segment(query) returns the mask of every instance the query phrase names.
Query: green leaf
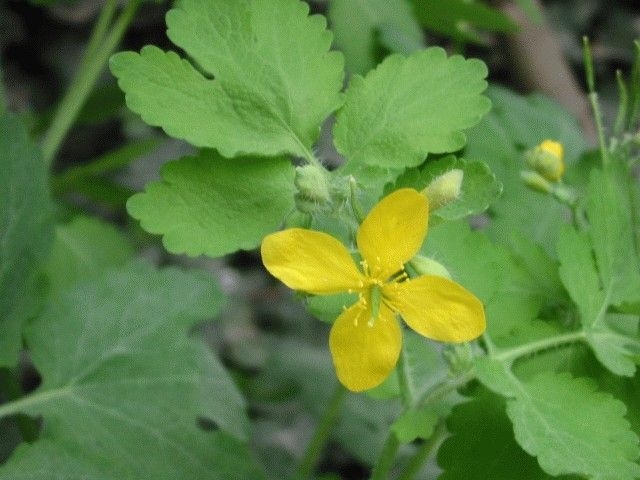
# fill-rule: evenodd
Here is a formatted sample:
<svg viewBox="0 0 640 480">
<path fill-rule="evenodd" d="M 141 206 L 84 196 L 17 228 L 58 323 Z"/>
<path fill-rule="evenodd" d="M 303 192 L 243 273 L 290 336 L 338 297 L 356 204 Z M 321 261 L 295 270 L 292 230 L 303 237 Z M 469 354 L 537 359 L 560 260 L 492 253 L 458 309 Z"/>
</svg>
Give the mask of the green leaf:
<svg viewBox="0 0 640 480">
<path fill-rule="evenodd" d="M 498 198 L 502 191 L 502 185 L 495 177 L 484 162 L 473 161 L 469 162 L 463 159 L 459 159 L 451 154 L 443 158 L 428 163 L 417 169 L 409 169 L 401 176 L 397 180 L 393 188 L 396 189 L 404 186 L 422 190 L 433 180 L 451 170 L 458 169 L 463 171 L 463 178 L 460 195 L 456 200 L 432 212 L 434 216 L 447 220 L 455 220 L 484 212 L 494 200 Z"/>
<path fill-rule="evenodd" d="M 592 348 L 598 360 L 613 373 L 620 376 L 633 377 L 636 371 L 636 365 L 640 363 L 640 336 L 638 328 L 639 319 L 637 315 L 607 314 L 604 318 L 604 322 L 597 325 L 587 331 L 587 341 Z"/>
<path fill-rule="evenodd" d="M 628 303 L 633 304 L 640 304 L 640 265 L 636 254 L 631 223 L 631 207 L 629 203 L 629 179 L 627 170 L 613 165 L 606 173 L 596 169 L 592 170 L 587 194 L 586 211 L 590 225 L 589 233 L 592 243 L 599 274 L 605 293 L 609 296 L 610 304 L 617 306 Z"/>
<path fill-rule="evenodd" d="M 431 48 L 414 53 L 406 58 L 393 54 L 364 78 L 356 75 L 352 78 L 346 94 L 345 104 L 338 114 L 334 130 L 336 148 L 352 163 L 390 168 L 398 168 L 416 166 L 423 162 L 428 153 L 443 153 L 456 151 L 465 145 L 466 139 L 461 130 L 475 125 L 490 108 L 490 101 L 480 93 L 486 88 L 487 69 L 484 63 L 475 59 L 465 59 L 458 55 L 447 57 L 445 51 L 439 48 Z"/>
<path fill-rule="evenodd" d="M 616 375 L 633 376 L 636 369 L 635 364 L 640 353 L 640 337 L 638 333 L 638 316 L 606 314 L 614 292 L 611 282 L 607 285 L 606 291 L 602 289 L 589 240 L 586 234 L 579 233 L 568 227 L 560 231 L 558 242 L 558 254 L 561 264 L 559 271 L 562 280 L 572 299 L 578 307 L 581 323 L 585 331 L 585 337 L 600 362 Z"/>
<path fill-rule="evenodd" d="M 72 167 L 57 175 L 53 179 L 52 183 L 54 192 L 61 193 L 72 189 L 85 180 L 114 171 L 127 165 L 137 158 L 150 152 L 158 146 L 159 142 L 156 138 L 152 138 L 129 143 L 94 159 L 88 163 Z"/>
<path fill-rule="evenodd" d="M 489 392 L 483 390 L 468 401 L 457 406 L 447 421 L 448 430 L 453 434 L 445 440 L 438 452 L 438 464 L 445 471 L 437 478 L 441 480 L 514 480 L 542 480 L 549 477 L 542 472 L 533 458 L 526 454 L 514 440 L 511 424 L 505 413 L 504 399 Z"/>
<path fill-rule="evenodd" d="M 412 331 L 406 329 L 403 333 L 403 353 L 401 357 L 406 393 L 414 405 L 430 390 L 440 383 L 446 381 L 450 373 L 448 367 L 444 361 L 437 345 Z M 444 398 L 443 403 L 451 407 L 458 396 Z"/>
<path fill-rule="evenodd" d="M 488 303 L 500 285 L 502 277 L 500 270 L 500 265 L 504 260 L 499 249 L 495 248 L 483 233 L 476 231 L 472 231 L 466 222 L 460 221 L 456 222 L 444 222 L 430 229 L 421 253 L 443 264 L 449 271 L 454 281 L 458 282 L 481 299 L 484 303 Z M 471 256 L 467 253 L 471 251 L 475 254 Z"/>
<path fill-rule="evenodd" d="M 50 303 L 42 314 L 30 325 L 25 334 L 34 364 L 43 378 L 41 386 L 14 408 L 30 415 L 42 415 L 44 426 L 41 438 L 31 446 L 22 445 L 0 470 L 0 479 L 51 479 L 53 474 L 65 479 L 180 479 L 184 478 L 229 479 L 264 478 L 251 462 L 246 447 L 236 438 L 246 438 L 248 422 L 241 397 L 223 367 L 202 368 L 219 363 L 203 345 L 187 335 L 193 323 L 216 314 L 221 304 L 221 294 L 208 276 L 169 269 L 157 271 L 145 263 L 135 263 L 78 284 Z M 197 418 L 205 415 L 220 429 L 215 432 L 206 432 L 197 427 Z M 203 390 L 218 398 L 219 408 L 210 402 L 203 404 Z M 215 377 L 202 382 L 202 375 Z"/>
<path fill-rule="evenodd" d="M 391 429 L 395 434 L 398 440 L 403 444 L 411 442 L 419 438 L 424 439 L 430 438 L 433 433 L 438 421 L 438 415 L 428 406 L 405 410 L 397 420 L 392 424 Z"/>
<path fill-rule="evenodd" d="M 78 216 L 68 224 L 56 226 L 55 237 L 51 253 L 46 266 L 45 271 L 51 287 L 56 293 L 77 281 L 98 274 L 108 268 L 124 264 L 133 257 L 133 249 L 129 239 L 112 225 L 93 217 Z"/>
<path fill-rule="evenodd" d="M 47 170 L 38 149 L 28 137 L 25 129 L 14 115 L 7 112 L 0 114 L 0 209 L 0 292 L 0 366 L 12 366 L 16 364 L 21 344 L 22 323 L 35 313 L 38 307 L 38 275 L 41 263 L 47 258 L 53 234 L 53 225 L 50 217 L 51 203 L 49 198 Z"/>
<path fill-rule="evenodd" d="M 364 74 L 374 67 L 380 59 L 375 36 L 376 30 L 386 33 L 380 40 L 387 47 L 398 45 L 398 41 L 393 42 L 389 36 L 392 32 L 402 39 L 401 45 L 405 46 L 404 51 L 398 51 L 398 48 L 390 48 L 391 52 L 408 53 L 423 46 L 423 34 L 412 13 L 410 6 L 406 0 L 369 0 L 354 2 L 350 0 L 332 0 L 329 4 L 328 16 L 335 43 L 339 50 L 344 53 L 347 70 L 352 73 Z"/>
<path fill-rule="evenodd" d="M 481 38 L 477 29 L 501 32 L 514 32 L 518 26 L 507 16 L 499 10 L 491 8 L 480 2 L 470 2 L 463 0 L 412 0 L 417 18 L 421 25 L 432 31 L 443 34 L 460 41 L 464 41 L 482 43 Z"/>
<path fill-rule="evenodd" d="M 308 16 L 309 6 L 297 0 L 275 0 L 268 2 L 256 0 L 182 0 L 167 15 L 168 35 L 175 45 L 184 49 L 194 63 L 181 59 L 175 52 L 165 52 L 153 46 L 144 47 L 140 53 L 124 52 L 111 57 L 111 69 L 125 93 L 127 105 L 150 125 L 161 126 L 169 135 L 186 140 L 196 146 L 214 148 L 227 157 L 243 154 L 276 155 L 287 153 L 303 157 L 309 157 L 311 147 L 318 138 L 321 122 L 340 105 L 343 76 L 343 61 L 340 53 L 328 51 L 333 37 L 325 28 L 325 19 L 320 16 Z"/>
<path fill-rule="evenodd" d="M 188 157 L 166 164 L 161 171 L 162 181 L 148 184 L 145 192 L 132 196 L 127 205 L 128 212 L 135 218 L 140 220 L 143 228 L 150 233 L 162 234 L 165 247 L 172 253 L 185 253 L 191 256 L 203 254 L 216 257 L 241 249 L 252 249 L 259 245 L 264 235 L 276 230 L 284 219 L 285 214 L 294 208 L 293 185 L 294 170 L 288 161 L 281 158 L 254 158 L 224 159 L 212 151 L 202 151 L 198 156 Z"/>
<path fill-rule="evenodd" d="M 509 362 L 494 359 L 487 356 L 475 358 L 475 365 L 477 378 L 485 387 L 494 392 L 507 398 L 515 396 L 517 392 L 517 388 L 514 384 L 514 377 L 511 371 Z"/>
<path fill-rule="evenodd" d="M 561 263 L 559 270 L 560 277 L 565 287 L 578 308 L 582 326 L 588 328 L 599 322 L 606 311 L 605 296 L 600 287 L 600 281 L 596 270 L 589 240 L 586 234 L 577 232 L 569 226 L 565 226 L 560 231 L 557 245 L 558 257 Z"/>
<path fill-rule="evenodd" d="M 530 383 L 522 384 L 516 398 L 508 402 L 507 413 L 513 423 L 516 440 L 529 454 L 537 456 L 541 467 L 550 475 L 575 474 L 598 480 L 631 480 L 640 477 L 640 465 L 635 463 L 640 454 L 637 437 L 631 430 L 624 416 L 626 409 L 625 405 L 608 394 L 596 391 L 594 382 L 584 378 L 575 379 L 566 374 L 546 372 L 535 377 Z"/>
</svg>

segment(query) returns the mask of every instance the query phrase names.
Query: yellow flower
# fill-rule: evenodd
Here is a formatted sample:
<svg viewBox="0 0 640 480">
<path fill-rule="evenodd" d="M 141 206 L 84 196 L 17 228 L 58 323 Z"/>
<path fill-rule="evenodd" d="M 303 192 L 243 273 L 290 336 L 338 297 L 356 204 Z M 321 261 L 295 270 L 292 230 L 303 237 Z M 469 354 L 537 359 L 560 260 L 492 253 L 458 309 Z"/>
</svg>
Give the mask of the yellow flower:
<svg viewBox="0 0 640 480">
<path fill-rule="evenodd" d="M 395 367 L 401 350 L 402 332 L 396 317 L 400 315 L 408 326 L 425 337 L 446 342 L 465 342 L 477 337 L 485 330 L 485 318 L 482 304 L 475 296 L 455 282 L 438 276 L 424 275 L 414 279 L 408 279 L 403 267 L 419 250 L 427 233 L 428 215 L 428 202 L 425 196 L 412 189 L 405 188 L 396 191 L 386 197 L 371 210 L 358 229 L 356 241 L 362 260 L 359 268 L 344 245 L 332 236 L 321 232 L 296 228 L 288 229 L 267 236 L 262 243 L 261 251 L 263 263 L 271 274 L 293 289 L 313 294 L 324 295 L 346 292 L 357 292 L 360 298 L 337 318 L 331 330 L 329 344 L 338 378 L 344 386 L 353 391 L 360 391 L 372 388 L 383 382 Z"/>
</svg>

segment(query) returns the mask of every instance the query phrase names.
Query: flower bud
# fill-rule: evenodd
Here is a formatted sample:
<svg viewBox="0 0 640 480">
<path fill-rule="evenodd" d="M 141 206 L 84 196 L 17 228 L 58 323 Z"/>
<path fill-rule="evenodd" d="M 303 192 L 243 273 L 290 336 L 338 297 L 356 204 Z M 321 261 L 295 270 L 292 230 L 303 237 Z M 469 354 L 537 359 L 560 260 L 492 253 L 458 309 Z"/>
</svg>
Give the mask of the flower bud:
<svg viewBox="0 0 640 480">
<path fill-rule="evenodd" d="M 527 170 L 521 170 L 520 173 L 520 177 L 528 187 L 536 191 L 544 193 L 552 193 L 553 189 L 552 184 L 548 180 L 538 173 L 533 171 Z"/>
<path fill-rule="evenodd" d="M 455 200 L 460 196 L 462 183 L 464 174 L 463 170 L 459 169 L 452 169 L 435 178 L 431 182 L 422 192 L 429 199 L 429 207 L 431 211 L 435 210 Z"/>
<path fill-rule="evenodd" d="M 298 191 L 294 197 L 299 210 L 306 213 L 313 213 L 331 203 L 331 197 L 329 189 L 329 180 L 327 172 L 321 167 L 313 165 L 297 166 L 296 169 L 294 183 Z"/>
<path fill-rule="evenodd" d="M 318 167 L 314 165 L 297 166 L 296 169 L 294 183 L 300 194 L 310 199 L 321 201 L 330 201 L 329 185 L 329 181 L 327 173 L 322 167 Z"/>
<path fill-rule="evenodd" d="M 556 182 L 561 178 L 565 170 L 564 157 L 564 150 L 561 143 L 551 140 L 543 140 L 538 146 L 526 153 L 526 158 L 528 165 L 545 178 L 550 181 Z"/>
<path fill-rule="evenodd" d="M 417 273 L 421 275 L 432 275 L 442 277 L 451 280 L 451 276 L 448 270 L 440 263 L 430 258 L 417 254 L 409 262 L 409 267 L 413 269 Z"/>
</svg>

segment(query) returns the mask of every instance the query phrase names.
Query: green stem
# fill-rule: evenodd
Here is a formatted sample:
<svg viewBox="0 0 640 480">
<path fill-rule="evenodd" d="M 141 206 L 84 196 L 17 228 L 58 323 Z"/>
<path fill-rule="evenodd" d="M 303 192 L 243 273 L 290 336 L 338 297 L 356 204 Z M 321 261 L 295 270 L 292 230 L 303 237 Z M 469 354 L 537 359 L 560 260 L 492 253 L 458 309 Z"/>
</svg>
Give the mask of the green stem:
<svg viewBox="0 0 640 480">
<path fill-rule="evenodd" d="M 445 436 L 447 432 L 444 422 L 439 422 L 430 438 L 422 443 L 415 454 L 410 460 L 400 477 L 399 480 L 412 480 L 419 472 L 423 465 L 431 456 L 436 450 Z"/>
<path fill-rule="evenodd" d="M 381 453 L 369 479 L 372 480 L 388 480 L 390 472 L 395 462 L 396 455 L 400 447 L 400 443 L 393 431 L 390 430 Z"/>
<path fill-rule="evenodd" d="M 100 30 L 104 29 L 104 20 L 108 15 L 101 16 L 94 30 L 91 41 L 80 68 L 73 82 L 60 103 L 50 126 L 43 139 L 42 144 L 43 157 L 46 163 L 50 166 L 64 139 L 74 122 L 79 112 L 95 85 L 108 59 L 115 50 L 128 26 L 132 20 L 141 0 L 130 0 L 114 24 L 112 29 L 107 33 L 100 34 Z M 111 8 L 109 2 L 105 9 Z"/>
<path fill-rule="evenodd" d="M 593 65 L 593 60 L 588 39 L 585 35 L 583 38 L 583 50 L 587 85 L 589 93 L 588 96 L 592 109 L 596 126 L 603 167 L 607 166 L 609 162 L 609 157 L 605 137 L 604 129 L 602 121 L 602 115 L 598 101 L 598 96 L 595 90 L 595 79 Z"/>
<path fill-rule="evenodd" d="M 349 176 L 350 201 L 353 212 L 358 224 L 361 224 L 364 220 L 365 217 L 361 207 L 357 198 L 357 184 L 356 180 L 353 176 Z"/>
<path fill-rule="evenodd" d="M 475 371 L 471 369 L 456 377 L 447 379 L 447 380 L 439 384 L 424 394 L 418 403 L 419 405 L 423 406 L 435 403 L 440 400 L 453 391 L 465 385 L 475 378 Z"/>
<path fill-rule="evenodd" d="M 0 418 L 11 415 L 23 413 L 30 407 L 67 395 L 69 392 L 69 387 L 62 388 L 40 392 L 32 393 L 28 395 L 1 405 L 0 406 Z"/>
<path fill-rule="evenodd" d="M 9 369 L 0 369 L 0 390 L 4 395 L 7 400 L 14 401 L 21 398 L 24 394 L 22 388 L 14 371 Z M 18 416 L 16 419 L 16 423 L 24 440 L 28 442 L 32 442 L 36 440 L 38 436 L 39 428 L 37 422 L 33 419 L 23 416 Z"/>
<path fill-rule="evenodd" d="M 582 330 L 563 334 L 543 339 L 516 347 L 509 349 L 503 350 L 493 356 L 494 360 L 512 362 L 519 358 L 526 356 L 545 350 L 576 342 L 585 340 L 587 334 Z"/>
<path fill-rule="evenodd" d="M 314 469 L 328 439 L 330 433 L 338 418 L 347 390 L 340 384 L 338 384 L 317 427 L 311 440 L 306 449 L 302 459 L 293 477 L 296 480 L 302 480 L 310 477 Z"/>
<path fill-rule="evenodd" d="M 83 59 L 83 62 L 85 62 L 96 53 L 97 47 L 103 42 L 109 27 L 115 14 L 118 4 L 118 0 L 107 0 L 106 4 L 103 7 L 95 24 L 87 45 Z"/>
</svg>

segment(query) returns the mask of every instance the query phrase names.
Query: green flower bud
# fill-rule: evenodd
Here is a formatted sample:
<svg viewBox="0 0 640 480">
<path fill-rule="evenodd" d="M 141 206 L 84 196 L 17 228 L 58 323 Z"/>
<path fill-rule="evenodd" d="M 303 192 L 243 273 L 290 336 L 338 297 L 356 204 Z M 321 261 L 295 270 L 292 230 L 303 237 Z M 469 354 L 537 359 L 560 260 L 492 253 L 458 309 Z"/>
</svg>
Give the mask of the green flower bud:
<svg viewBox="0 0 640 480">
<path fill-rule="evenodd" d="M 524 170 L 520 172 L 520 176 L 527 186 L 532 189 L 544 193 L 552 193 L 553 189 L 553 186 L 548 180 L 538 173 L 533 171 L 528 170 Z"/>
<path fill-rule="evenodd" d="M 472 368 L 474 356 L 471 346 L 467 343 L 460 344 L 454 344 L 446 345 L 443 351 L 443 355 L 449 366 L 451 373 L 455 375 L 458 375 L 468 371 Z"/>
<path fill-rule="evenodd" d="M 440 263 L 430 258 L 417 254 L 409 262 L 409 267 L 413 269 L 417 273 L 421 275 L 432 275 L 442 277 L 451 280 L 451 276 L 448 270 Z"/>
<path fill-rule="evenodd" d="M 327 171 L 320 167 L 313 165 L 297 166 L 294 181 L 299 194 L 307 199 L 323 203 L 329 202 L 331 199 L 329 188 L 329 180 Z"/>
<path fill-rule="evenodd" d="M 526 160 L 529 166 L 546 179 L 553 182 L 559 181 L 565 171 L 564 156 L 564 150 L 562 144 L 558 142 L 550 140 L 545 140 L 526 154 Z"/>
<path fill-rule="evenodd" d="M 463 170 L 459 169 L 453 169 L 435 178 L 431 182 L 422 192 L 429 199 L 429 207 L 431 211 L 435 210 L 459 198 L 464 174 Z"/>
</svg>

